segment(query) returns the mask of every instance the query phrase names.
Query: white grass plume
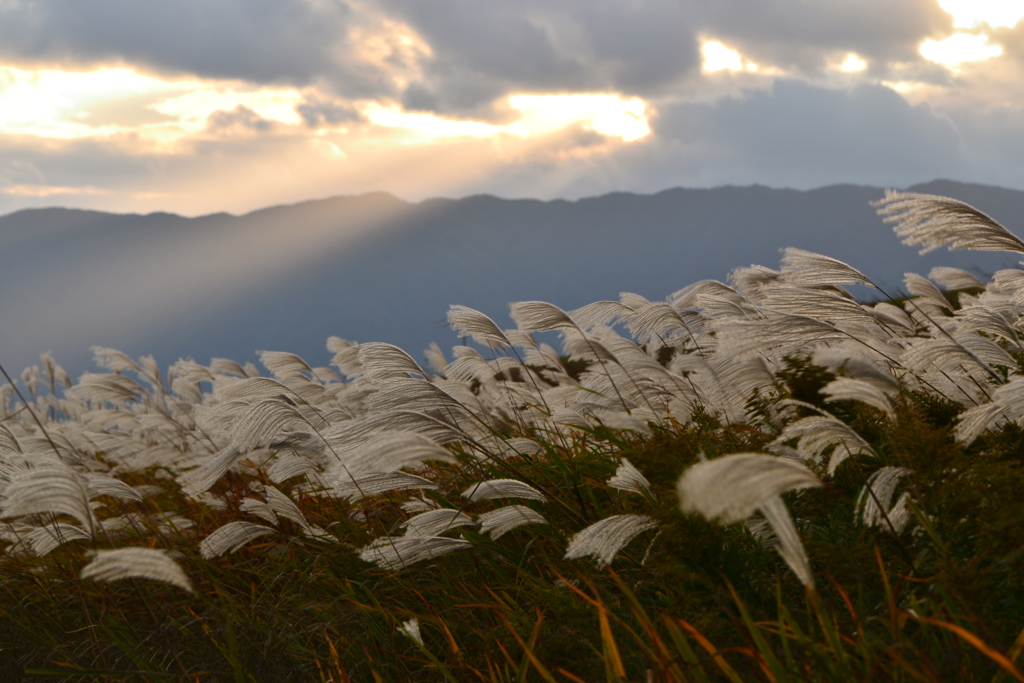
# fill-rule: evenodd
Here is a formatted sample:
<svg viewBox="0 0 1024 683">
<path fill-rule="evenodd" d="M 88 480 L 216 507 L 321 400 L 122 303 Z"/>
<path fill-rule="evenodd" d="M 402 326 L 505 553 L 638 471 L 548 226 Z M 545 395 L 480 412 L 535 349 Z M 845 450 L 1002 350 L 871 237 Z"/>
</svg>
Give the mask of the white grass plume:
<svg viewBox="0 0 1024 683">
<path fill-rule="evenodd" d="M 955 290 L 971 288 L 980 288 L 984 287 L 983 283 L 974 276 L 966 271 L 957 268 L 941 266 L 937 266 L 932 268 L 928 275 L 929 279 L 950 290 Z"/>
<path fill-rule="evenodd" d="M 429 511 L 413 516 L 400 526 L 406 529 L 405 536 L 413 536 L 424 538 L 439 536 L 443 533 L 453 530 L 461 526 L 475 526 L 478 522 L 457 510 L 444 508 Z"/>
<path fill-rule="evenodd" d="M 814 583 L 808 559 L 791 517 L 782 499 L 778 496 L 773 496 L 758 507 L 774 533 L 777 543 L 774 547 L 793 572 L 805 586 L 813 587 Z"/>
<path fill-rule="evenodd" d="M 804 459 L 816 462 L 820 461 L 825 451 L 834 446 L 827 468 L 828 474 L 833 474 L 838 466 L 849 456 L 862 453 L 877 457 L 870 445 L 847 425 L 833 416 L 809 416 L 788 425 L 774 442 L 780 444 L 798 437 L 797 451 Z"/>
<path fill-rule="evenodd" d="M 419 468 L 427 461 L 453 463 L 457 462 L 453 453 L 422 434 L 416 432 L 395 430 L 371 434 L 364 440 L 340 441 L 336 443 L 331 439 L 333 453 L 338 456 L 338 460 L 331 460 L 324 472 L 331 473 L 336 471 L 347 472 L 391 471 L 406 467 Z"/>
<path fill-rule="evenodd" d="M 404 536 L 379 538 L 360 550 L 359 557 L 365 561 L 374 563 L 384 569 L 395 571 L 416 563 L 435 558 L 451 552 L 472 547 L 468 541 L 443 537 L 424 538 L 413 536 Z"/>
<path fill-rule="evenodd" d="M 874 526 L 898 535 L 904 530 L 913 517 L 908 505 L 909 494 L 903 493 L 897 501 L 893 504 L 893 496 L 899 481 L 910 473 L 909 469 L 898 467 L 883 467 L 872 474 L 858 496 L 855 506 L 860 520 L 866 525 Z"/>
<path fill-rule="evenodd" d="M 335 474 L 331 476 L 324 475 L 322 478 L 328 481 L 332 486 L 330 494 L 345 498 L 353 502 L 363 498 L 391 491 L 416 489 L 433 490 L 439 488 L 436 483 L 428 479 L 403 472 L 378 472 L 376 473 L 357 474 L 354 479 L 350 476 Z"/>
<path fill-rule="evenodd" d="M 622 458 L 621 462 L 615 473 L 606 483 L 613 488 L 618 490 L 636 493 L 643 495 L 649 494 L 650 487 L 650 483 L 638 469 L 626 458 Z"/>
<path fill-rule="evenodd" d="M 681 507 L 684 512 L 698 513 L 709 519 L 716 519 L 725 524 L 746 520 L 766 501 L 787 491 L 822 485 L 821 481 L 802 464 L 789 459 L 756 453 L 742 453 L 724 456 L 699 463 L 689 468 L 681 477 L 677 486 Z"/>
<path fill-rule="evenodd" d="M 461 338 L 470 337 L 478 343 L 493 349 L 498 349 L 513 346 L 508 338 L 491 318 L 480 312 L 462 305 L 451 305 L 447 315 L 447 319 L 450 326 Z"/>
<path fill-rule="evenodd" d="M 245 450 L 269 446 L 276 437 L 282 432 L 305 426 L 306 422 L 302 414 L 290 403 L 276 399 L 266 399 L 251 404 L 241 415 L 234 426 L 231 436 L 232 443 Z"/>
<path fill-rule="evenodd" d="M 91 540 L 91 535 L 77 526 L 61 523 L 56 523 L 36 528 L 24 535 L 24 539 L 35 554 L 39 556 L 43 556 L 51 552 L 58 547 L 69 541 L 78 540 Z"/>
<path fill-rule="evenodd" d="M 308 373 L 315 376 L 313 369 L 300 357 L 294 353 L 275 351 L 259 351 L 259 356 L 262 363 L 273 375 L 283 381 L 303 377 L 303 373 Z"/>
<path fill-rule="evenodd" d="M 521 481 L 512 479 L 497 479 L 478 482 L 465 490 L 461 495 L 471 501 L 501 498 L 513 498 L 532 499 L 542 501 L 548 500 L 545 495 L 533 487 Z"/>
<path fill-rule="evenodd" d="M 657 523 L 653 518 L 643 515 L 615 515 L 599 521 L 578 532 L 571 538 L 564 559 L 573 559 L 591 556 L 600 567 L 608 566 L 615 557 L 630 541 L 643 532 L 657 527 Z"/>
<path fill-rule="evenodd" d="M 995 428 L 1009 421 L 1024 425 L 1024 377 L 1015 376 L 1008 383 L 995 389 L 991 402 L 972 407 L 963 413 L 954 431 L 956 439 L 966 444 L 971 443 L 987 429 Z"/>
<path fill-rule="evenodd" d="M 930 280 L 916 273 L 905 273 L 904 282 L 908 291 L 916 297 L 918 297 L 917 304 L 926 303 L 938 309 L 946 311 L 952 311 L 952 307 L 937 287 Z M 930 314 L 932 311 L 925 311 Z"/>
<path fill-rule="evenodd" d="M 725 524 L 746 520 L 758 509 L 763 514 L 778 540 L 777 550 L 805 586 L 814 586 L 808 562 L 791 517 L 780 497 L 783 492 L 822 485 L 820 480 L 803 465 L 789 459 L 754 453 L 744 453 L 724 456 L 692 466 L 681 476 L 677 487 L 682 511 L 697 513 Z"/>
<path fill-rule="evenodd" d="M 398 632 L 409 638 L 415 643 L 421 647 L 425 645 L 421 633 L 419 622 L 417 618 L 412 618 L 402 623 L 397 629 Z"/>
<path fill-rule="evenodd" d="M 131 500 L 140 502 L 144 499 L 135 489 L 124 482 L 109 476 L 94 473 L 86 474 L 87 486 L 87 495 L 90 500 L 98 496 L 104 495 L 123 500 Z"/>
<path fill-rule="evenodd" d="M 480 532 L 491 536 L 495 540 L 518 527 L 530 524 L 547 524 L 546 520 L 542 515 L 527 507 L 520 505 L 508 505 L 479 515 Z"/>
<path fill-rule="evenodd" d="M 992 218 L 964 202 L 942 196 L 903 192 L 887 189 L 884 199 L 874 202 L 880 216 L 887 222 L 897 223 L 894 230 L 904 243 L 913 246 L 922 245 L 921 254 L 946 246 L 951 250 L 967 249 L 972 250 L 1024 252 L 1024 243 Z"/>
<path fill-rule="evenodd" d="M 178 482 L 183 493 L 190 497 L 194 497 L 210 489 L 218 479 L 222 476 L 242 457 L 246 454 L 244 450 L 234 444 L 223 449 L 198 467 L 180 476 Z"/>
<path fill-rule="evenodd" d="M 281 483 L 293 477 L 305 474 L 314 474 L 320 468 L 316 462 L 307 457 L 294 454 L 280 453 L 274 459 L 266 473 L 269 480 L 275 483 Z"/>
<path fill-rule="evenodd" d="M 819 391 L 827 397 L 825 402 L 832 402 L 846 400 L 856 400 L 876 408 L 886 414 L 889 419 L 896 420 L 896 415 L 890 397 L 876 384 L 865 380 L 841 377 L 834 380 Z"/>
<path fill-rule="evenodd" d="M 390 379 L 406 379 L 413 375 L 418 375 L 424 378 L 430 377 L 428 373 L 410 356 L 403 350 L 395 345 L 379 342 L 361 344 L 358 348 L 358 359 L 361 366 L 360 374 L 374 382 L 378 382 Z"/>
<path fill-rule="evenodd" d="M 239 521 L 234 521 L 221 526 L 200 542 L 200 554 L 205 559 L 210 559 L 228 552 L 233 552 L 247 543 L 263 536 L 274 533 L 274 529 L 260 525 Z"/>
<path fill-rule="evenodd" d="M 510 315 L 522 332 L 538 332 L 569 328 L 575 328 L 576 324 L 566 312 L 550 303 L 538 301 L 524 301 L 510 304 Z"/>
<path fill-rule="evenodd" d="M 175 585 L 189 592 L 194 592 L 189 580 L 179 565 L 161 550 L 136 547 L 110 550 L 101 550 L 96 552 L 91 562 L 82 569 L 81 578 L 104 582 L 108 582 L 132 578 L 143 578 Z"/>
<path fill-rule="evenodd" d="M 374 412 L 392 410 L 425 411 L 449 410 L 461 414 L 466 412 L 464 406 L 457 400 L 436 385 L 423 379 L 406 377 L 388 379 L 376 385 L 376 391 L 370 396 L 368 407 Z"/>
<path fill-rule="evenodd" d="M 789 283 L 799 285 L 820 286 L 831 285 L 835 286 L 861 284 L 875 287 L 872 281 L 862 273 L 846 263 L 830 257 L 796 248 L 789 247 L 782 250 L 782 278 Z"/>
<path fill-rule="evenodd" d="M 432 341 L 428 347 L 424 352 L 424 356 L 430 369 L 439 375 L 443 375 L 446 367 L 448 363 L 444 354 L 436 342 Z"/>
<path fill-rule="evenodd" d="M 75 518 L 92 534 L 95 528 L 95 520 L 89 505 L 87 489 L 82 476 L 65 466 L 48 464 L 19 471 L 12 475 L 4 494 L 2 517 L 7 518 L 33 514 L 62 513 Z"/>
</svg>

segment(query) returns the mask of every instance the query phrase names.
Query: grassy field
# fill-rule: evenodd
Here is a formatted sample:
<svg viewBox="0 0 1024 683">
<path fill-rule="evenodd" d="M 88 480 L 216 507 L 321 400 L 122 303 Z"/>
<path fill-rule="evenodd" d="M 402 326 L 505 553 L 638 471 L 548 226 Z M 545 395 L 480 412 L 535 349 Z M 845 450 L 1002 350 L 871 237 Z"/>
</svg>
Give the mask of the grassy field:
<svg viewBox="0 0 1024 683">
<path fill-rule="evenodd" d="M 163 372 L 150 360 L 96 348 L 98 371 L 71 382 L 49 355 L 0 391 L 1 679 L 243 681 L 1024 681 L 1017 662 L 1024 646 L 1024 351 L 1017 336 L 1024 307 L 1024 270 L 1001 271 L 987 284 L 952 268 L 907 278 L 905 292 L 883 292 L 872 306 L 858 303 L 843 287 L 870 282 L 850 265 L 791 248 L 777 271 L 755 266 L 734 271 L 728 283 L 698 282 L 657 303 L 630 294 L 569 312 L 537 301 L 511 305 L 518 329 L 501 331 L 485 314 L 453 305 L 448 322 L 476 345 L 457 347 L 451 362 L 433 347 L 422 365 L 395 346 L 329 340 L 333 367 L 317 368 L 286 352 L 262 353 L 266 372 L 217 358 L 207 366 L 184 360 Z M 896 193 L 879 208 L 908 244 L 1024 251 L 1024 244 L 975 209 L 941 198 Z M 536 342 L 534 332 L 560 331 L 561 351 Z"/>
</svg>

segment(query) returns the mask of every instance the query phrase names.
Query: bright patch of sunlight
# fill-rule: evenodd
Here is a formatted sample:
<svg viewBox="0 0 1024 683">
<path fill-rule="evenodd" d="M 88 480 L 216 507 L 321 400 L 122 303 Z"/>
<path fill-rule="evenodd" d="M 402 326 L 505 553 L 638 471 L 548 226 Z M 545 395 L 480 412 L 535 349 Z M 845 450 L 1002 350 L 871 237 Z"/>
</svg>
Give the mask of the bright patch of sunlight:
<svg viewBox="0 0 1024 683">
<path fill-rule="evenodd" d="M 706 41 L 701 45 L 702 67 L 705 72 L 714 72 L 723 70 L 738 71 L 743 70 L 743 63 L 740 54 L 717 41 Z"/>
<path fill-rule="evenodd" d="M 909 81 L 899 81 L 895 82 L 891 81 L 881 81 L 881 84 L 894 90 L 901 93 L 908 93 L 923 87 L 923 84 L 919 82 Z"/>
<path fill-rule="evenodd" d="M 850 53 L 839 67 L 841 71 L 849 73 L 858 72 L 865 70 L 867 66 L 867 62 L 854 53 Z"/>
<path fill-rule="evenodd" d="M 396 105 L 385 107 L 375 102 L 371 102 L 364 107 L 362 113 L 374 124 L 379 126 L 406 130 L 428 138 L 463 137 L 490 137 L 501 131 L 501 127 L 474 121 L 459 121 L 447 119 L 431 114 L 416 112 L 406 112 Z"/>
<path fill-rule="evenodd" d="M 627 100 L 615 94 L 565 94 L 561 95 L 517 95 L 509 98 L 509 105 L 523 114 L 522 119 L 507 127 L 507 131 L 524 137 L 549 133 L 577 123 L 581 124 L 586 128 L 609 137 L 618 137 L 627 142 L 639 139 L 649 134 L 650 130 L 645 114 L 645 103 L 637 97 Z"/>
<path fill-rule="evenodd" d="M 69 187 L 38 185 L 15 185 L 2 188 L 2 192 L 7 195 L 29 197 L 45 197 L 61 195 L 96 195 L 109 194 L 108 190 L 92 187 Z"/>
<path fill-rule="evenodd" d="M 347 158 L 347 154 L 335 143 L 319 138 L 313 138 L 311 141 L 322 153 L 326 157 L 332 159 L 343 159 Z"/>
<path fill-rule="evenodd" d="M 965 62 L 986 60 L 1000 55 L 1004 52 L 1001 46 L 988 44 L 989 36 L 963 33 L 957 33 L 941 41 L 927 40 L 922 43 L 919 49 L 921 55 L 931 61 L 953 68 Z"/>
<path fill-rule="evenodd" d="M 85 72 L 77 72 L 45 69 L 33 71 L 9 67 L 0 67 L 0 133 L 23 134 L 60 138 L 69 138 L 111 134 L 122 129 L 117 126 L 91 125 L 88 121 L 92 107 L 136 96 L 195 87 L 196 83 L 168 82 L 140 74 L 128 68 L 106 68 Z"/>
<path fill-rule="evenodd" d="M 645 103 L 637 98 L 627 99 L 611 94 L 523 95 L 511 96 L 508 101 L 510 106 L 523 114 L 520 119 L 508 125 L 500 126 L 475 121 L 453 120 L 426 113 L 406 112 L 396 106 L 384 107 L 374 102 L 364 105 L 363 113 L 371 122 L 379 126 L 406 130 L 428 139 L 452 137 L 470 137 L 485 138 L 504 133 L 525 137 L 549 134 L 575 124 L 609 137 L 618 137 L 626 141 L 632 141 L 648 135 L 650 131 L 645 114 Z"/>
<path fill-rule="evenodd" d="M 240 93 L 230 90 L 203 88 L 150 105 L 153 110 L 177 118 L 182 125 L 195 130 L 205 127 L 207 118 L 216 111 L 230 111 L 239 106 L 247 107 L 264 119 L 276 121 L 290 125 L 295 125 L 301 122 L 301 118 L 294 108 L 303 100 L 299 92 L 290 89 L 280 90 L 262 89 L 256 92 Z"/>
<path fill-rule="evenodd" d="M 1024 2 L 1020 0 L 938 0 L 941 7 L 954 17 L 954 27 L 959 28 L 973 28 L 983 23 L 987 23 L 994 28 L 1004 27 L 1013 28 L 1024 16 Z"/>
<path fill-rule="evenodd" d="M 44 69 L 32 71 L 0 66 L 0 133 L 64 139 L 113 135 L 118 133 L 135 132 L 145 139 L 168 142 L 203 129 L 208 116 L 216 111 L 231 110 L 240 105 L 248 107 L 263 118 L 294 125 L 302 122 L 294 107 L 303 99 L 296 90 L 263 90 L 241 94 L 230 89 L 217 89 L 198 81 L 167 81 L 138 73 L 130 68 L 104 68 L 80 72 Z M 154 112 L 175 120 L 153 122 Z M 111 123 L 111 112 L 119 123 Z"/>
</svg>

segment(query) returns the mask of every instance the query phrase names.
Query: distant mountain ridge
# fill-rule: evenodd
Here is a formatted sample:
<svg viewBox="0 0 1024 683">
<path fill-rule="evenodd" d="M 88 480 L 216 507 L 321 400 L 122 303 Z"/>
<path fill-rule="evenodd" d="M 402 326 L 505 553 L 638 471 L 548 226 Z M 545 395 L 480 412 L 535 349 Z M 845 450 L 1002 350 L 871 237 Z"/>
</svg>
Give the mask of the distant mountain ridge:
<svg viewBox="0 0 1024 683">
<path fill-rule="evenodd" d="M 112 346 L 135 356 L 152 353 L 163 366 L 183 356 L 205 363 L 213 356 L 255 361 L 255 350 L 291 350 L 317 366 L 329 362 L 324 342 L 331 334 L 358 341 L 391 341 L 418 357 L 431 340 L 446 350 L 459 341 L 443 323 L 449 304 L 471 305 L 508 327 L 507 303 L 540 298 L 569 309 L 631 291 L 656 300 L 700 279 L 725 279 L 731 269 L 753 263 L 776 268 L 781 247 L 798 247 L 844 260 L 891 290 L 900 288 L 904 271 L 926 275 L 934 265 L 953 265 L 984 274 L 1019 263 L 1013 254 L 941 251 L 922 256 L 902 244 L 869 204 L 883 195 L 882 188 L 837 184 L 806 192 L 757 186 L 667 190 L 651 195 L 616 193 L 573 201 L 506 200 L 486 195 L 408 203 L 384 193 L 324 199 L 267 208 L 241 216 L 222 213 L 190 218 L 164 213 L 129 215 L 56 208 L 23 210 L 0 218 L 0 362 L 11 372 L 38 361 L 39 353 L 50 350 L 74 376 L 90 368 L 91 345 Z M 906 189 L 958 198 L 993 216 L 1018 235 L 1024 235 L 1024 191 L 938 180 Z"/>
</svg>

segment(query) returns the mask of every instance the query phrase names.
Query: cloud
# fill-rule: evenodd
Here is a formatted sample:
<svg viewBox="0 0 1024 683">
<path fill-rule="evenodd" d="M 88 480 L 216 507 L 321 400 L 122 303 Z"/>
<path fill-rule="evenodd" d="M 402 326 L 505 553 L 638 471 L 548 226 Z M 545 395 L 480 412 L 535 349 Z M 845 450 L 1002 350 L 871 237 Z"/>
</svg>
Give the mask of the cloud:
<svg viewBox="0 0 1024 683">
<path fill-rule="evenodd" d="M 877 182 L 893 182 L 900 176 L 914 183 L 918 178 L 949 175 L 962 160 L 959 135 L 950 122 L 937 115 L 924 105 L 911 106 L 893 90 L 880 86 L 864 85 L 844 90 L 816 87 L 796 80 L 776 80 L 770 92 L 753 91 L 740 98 L 729 98 L 713 104 L 663 106 L 654 127 L 659 138 L 713 161 L 722 177 L 758 177 L 776 184 L 807 186 L 824 178 L 858 180 L 877 178 Z"/>
<path fill-rule="evenodd" d="M 127 65 L 165 77 L 195 76 L 204 79 L 244 81 L 251 84 L 302 87 L 318 83 L 355 97 L 389 96 L 405 85 L 408 77 L 395 79 L 413 69 L 419 56 L 417 44 L 402 41 L 406 32 L 369 4 L 356 0 L 184 0 L 171 3 L 57 0 L 18 0 L 0 3 L 0 62 L 34 68 L 88 69 L 106 65 Z"/>
<path fill-rule="evenodd" d="M 359 110 L 351 104 L 343 101 L 334 101 L 315 96 L 312 96 L 295 108 L 296 112 L 300 115 L 307 126 L 311 128 L 317 128 L 327 126 L 337 126 L 341 124 L 365 122 L 365 118 Z"/>
<path fill-rule="evenodd" d="M 273 129 L 274 122 L 262 117 L 250 108 L 243 105 L 239 105 L 230 111 L 214 111 L 207 119 L 207 130 L 219 134 L 256 133 L 266 133 Z"/>
<path fill-rule="evenodd" d="M 409 199 L 484 191 L 509 196 L 578 196 L 616 190 L 652 191 L 673 185 L 757 182 L 802 187 L 845 181 L 905 185 L 942 175 L 988 182 L 1014 168 L 1024 125 L 1024 26 L 971 28 L 1003 48 L 1003 56 L 950 68 L 922 57 L 920 45 L 955 34 L 954 19 L 933 0 L 502 0 L 186 0 L 173 4 L 59 0 L 0 0 L 0 211 L 55 202 L 123 210 L 238 211 L 316 196 L 384 189 Z M 702 69 L 702 48 L 717 43 L 728 58 L 720 70 Z"/>
<path fill-rule="evenodd" d="M 753 61 L 804 75 L 822 73 L 837 54 L 851 52 L 880 67 L 892 62 L 917 62 L 922 59 L 916 50 L 925 38 L 942 38 L 952 33 L 952 17 L 944 12 L 934 0 L 833 0 L 829 2 L 794 2 L 790 0 L 721 0 L 702 4 L 701 26 L 710 36 L 721 40 Z"/>
<path fill-rule="evenodd" d="M 603 155 L 570 154 L 567 147 L 557 157 L 527 154 L 462 188 L 463 192 L 496 191 L 503 196 L 581 197 L 619 190 L 649 192 L 676 186 L 705 187 L 729 184 L 760 184 L 806 189 L 834 183 L 853 183 L 905 186 L 937 177 L 972 179 L 984 168 L 1011 165 L 1021 150 L 1015 141 L 1024 137 L 1009 111 L 999 116 L 978 113 L 970 126 L 924 105 L 912 105 L 890 88 L 870 85 L 842 88 L 815 86 L 802 81 L 779 79 L 769 90 L 747 90 L 736 96 L 712 102 L 661 102 L 651 120 L 652 135 L 633 143 L 602 147 Z M 981 130 L 992 139 L 1007 131 L 1009 145 L 1002 152 L 996 143 L 986 147 L 992 155 L 982 159 L 976 139 Z M 985 180 L 1006 186 L 1020 186 L 1020 180 L 1006 174 Z"/>
<path fill-rule="evenodd" d="M 644 96 L 665 92 L 700 67 L 693 10 L 685 3 L 655 1 L 643 3 L 602 0 L 514 0 L 498 3 L 481 3 L 470 0 L 440 0 L 431 4 L 407 0 L 383 0 L 382 5 L 416 30 L 432 47 L 433 56 L 425 62 L 423 80 L 410 83 L 402 99 L 410 107 L 428 108 L 439 113 L 485 115 L 491 103 L 500 96 L 518 93 L 613 92 Z"/>
</svg>

